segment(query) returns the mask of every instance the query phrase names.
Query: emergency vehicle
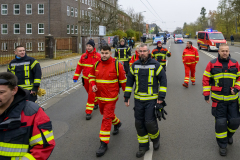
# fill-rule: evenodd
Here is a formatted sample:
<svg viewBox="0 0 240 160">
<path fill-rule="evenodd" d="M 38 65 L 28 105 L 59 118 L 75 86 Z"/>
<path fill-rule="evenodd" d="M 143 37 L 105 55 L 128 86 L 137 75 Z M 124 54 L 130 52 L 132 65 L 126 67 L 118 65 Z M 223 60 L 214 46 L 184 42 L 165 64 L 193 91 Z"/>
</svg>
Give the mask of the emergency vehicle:
<svg viewBox="0 0 240 160">
<path fill-rule="evenodd" d="M 208 29 L 204 31 L 199 31 L 198 34 L 198 38 L 197 45 L 198 43 L 198 48 L 201 49 L 203 48 L 208 50 L 209 52 L 213 50 L 218 50 L 220 44 L 223 43 L 227 44 L 227 42 L 224 37 L 222 33 L 217 31 L 217 30 Z"/>
<path fill-rule="evenodd" d="M 180 34 L 176 34 L 174 39 L 174 43 L 184 43 L 183 38 L 184 37 Z"/>
</svg>

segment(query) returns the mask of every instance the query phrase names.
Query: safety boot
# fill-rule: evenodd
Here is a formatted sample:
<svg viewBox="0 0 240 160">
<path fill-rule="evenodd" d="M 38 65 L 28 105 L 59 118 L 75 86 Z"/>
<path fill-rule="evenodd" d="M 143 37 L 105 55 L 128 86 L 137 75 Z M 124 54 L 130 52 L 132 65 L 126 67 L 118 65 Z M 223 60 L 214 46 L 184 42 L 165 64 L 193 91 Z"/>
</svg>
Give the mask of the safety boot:
<svg viewBox="0 0 240 160">
<path fill-rule="evenodd" d="M 92 114 L 86 114 L 86 120 L 90 120 L 92 116 L 90 115 Z"/>
<path fill-rule="evenodd" d="M 228 144 L 232 145 L 233 143 L 233 138 L 231 137 L 232 138 L 228 138 Z"/>
<path fill-rule="evenodd" d="M 98 109 L 98 104 L 97 104 L 95 105 L 94 106 L 94 110 Z"/>
<path fill-rule="evenodd" d="M 188 88 L 188 84 L 187 83 L 183 83 L 182 85 L 187 88 Z"/>
<path fill-rule="evenodd" d="M 101 144 L 99 148 L 96 153 L 96 156 L 99 157 L 103 156 L 107 150 L 108 148 L 107 143 L 106 143 L 102 141 L 101 140 Z"/>
<path fill-rule="evenodd" d="M 195 82 L 192 82 L 192 85 L 195 85 Z"/>
<path fill-rule="evenodd" d="M 120 123 L 114 126 L 114 128 L 113 135 L 117 135 L 119 132 L 119 128 L 121 127 L 122 123 L 120 121 Z"/>
<path fill-rule="evenodd" d="M 158 150 L 160 146 L 160 141 L 158 140 L 157 142 L 153 142 L 153 146 L 154 150 Z"/>
<path fill-rule="evenodd" d="M 140 150 L 136 153 L 136 157 L 139 158 L 143 157 L 145 154 L 145 152 L 149 150 L 150 149 L 138 149 Z"/>
<path fill-rule="evenodd" d="M 219 152 L 221 156 L 226 156 L 227 154 L 227 149 L 225 148 L 219 148 Z"/>
</svg>

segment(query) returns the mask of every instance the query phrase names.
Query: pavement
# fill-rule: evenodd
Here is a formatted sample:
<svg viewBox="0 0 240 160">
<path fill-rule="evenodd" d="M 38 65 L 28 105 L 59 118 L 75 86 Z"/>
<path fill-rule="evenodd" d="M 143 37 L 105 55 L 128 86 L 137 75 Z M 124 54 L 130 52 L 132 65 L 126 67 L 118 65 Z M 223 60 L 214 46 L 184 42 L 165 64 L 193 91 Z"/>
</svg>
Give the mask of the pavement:
<svg viewBox="0 0 240 160">
<path fill-rule="evenodd" d="M 217 56 L 217 52 L 208 52 L 204 50 L 199 51 L 200 60 L 196 67 L 196 86 L 190 84 L 189 88 L 184 88 L 182 84 L 184 80 L 184 67 L 182 63 L 182 53 L 187 43 L 179 44 L 174 44 L 171 38 L 164 47 L 168 48 L 172 52 L 172 57 L 168 58 L 167 67 L 168 89 L 166 99 L 167 106 L 166 110 L 168 113 L 166 121 L 161 121 L 158 123 L 161 136 L 160 141 L 160 148 L 157 152 L 152 150 L 152 142 L 149 150 L 143 158 L 136 158 L 135 155 L 138 149 L 137 133 L 135 129 L 134 114 L 133 108 L 134 104 L 133 93 L 130 102 L 130 107 L 124 106 L 123 92 L 119 95 L 119 99 L 117 103 L 115 112 L 117 117 L 121 120 L 122 126 L 118 135 L 111 136 L 108 150 L 103 157 L 97 158 L 95 152 L 100 147 L 99 134 L 102 117 L 98 110 L 94 110 L 90 121 L 85 121 L 85 105 L 87 101 L 87 95 L 85 89 L 81 87 L 70 92 L 53 104 L 46 111 L 53 123 L 54 134 L 56 142 L 56 146 L 49 160 L 93 160 L 97 159 L 101 160 L 134 160 L 136 159 L 145 160 L 220 160 L 226 159 L 237 160 L 240 156 L 240 135 L 238 130 L 233 137 L 234 141 L 233 145 L 228 146 L 228 155 L 225 157 L 221 157 L 218 152 L 218 146 L 215 137 L 214 124 L 215 126 L 214 118 L 211 114 L 211 105 L 206 103 L 202 94 L 202 76 L 208 62 Z M 240 60 L 240 54 L 237 47 L 230 46 L 231 56 L 237 60 Z M 197 46 L 196 40 L 193 40 L 193 46 Z M 150 46 L 151 50 L 157 46 Z"/>
</svg>

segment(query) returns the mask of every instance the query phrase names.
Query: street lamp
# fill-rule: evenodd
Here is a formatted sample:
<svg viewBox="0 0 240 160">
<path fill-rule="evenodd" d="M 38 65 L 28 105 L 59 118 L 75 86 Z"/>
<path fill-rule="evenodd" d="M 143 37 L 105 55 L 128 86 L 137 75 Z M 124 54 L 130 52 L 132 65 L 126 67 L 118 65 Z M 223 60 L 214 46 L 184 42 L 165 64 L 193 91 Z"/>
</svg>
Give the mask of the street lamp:
<svg viewBox="0 0 240 160">
<path fill-rule="evenodd" d="M 139 39 L 141 42 L 140 37 L 140 13 L 147 12 L 145 11 L 141 11 L 143 12 L 138 12 L 139 14 Z"/>
<path fill-rule="evenodd" d="M 90 10 L 90 38 L 92 38 L 91 35 L 91 20 L 92 8 L 90 7 L 87 9 Z"/>
</svg>

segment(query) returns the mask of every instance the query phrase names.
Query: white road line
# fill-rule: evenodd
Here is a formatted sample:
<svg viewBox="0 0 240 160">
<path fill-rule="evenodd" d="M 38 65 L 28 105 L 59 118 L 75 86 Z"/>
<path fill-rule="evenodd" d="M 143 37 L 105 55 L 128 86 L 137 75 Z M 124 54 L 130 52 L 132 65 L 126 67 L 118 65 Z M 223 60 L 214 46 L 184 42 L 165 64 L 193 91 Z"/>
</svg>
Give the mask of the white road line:
<svg viewBox="0 0 240 160">
<path fill-rule="evenodd" d="M 150 142 L 150 149 L 146 152 L 144 156 L 144 160 L 152 160 L 153 152 L 153 144 L 154 143 Z"/>
<path fill-rule="evenodd" d="M 42 105 L 40 106 L 42 107 L 46 105 L 48 104 L 46 103 Z"/>
<path fill-rule="evenodd" d="M 214 58 L 218 58 L 217 57 L 205 51 L 201 50 L 198 50 L 210 57 L 214 59 Z M 198 47 L 192 46 L 196 48 Z"/>
<path fill-rule="evenodd" d="M 234 52 L 239 54 L 240 54 L 239 52 Z"/>
</svg>

